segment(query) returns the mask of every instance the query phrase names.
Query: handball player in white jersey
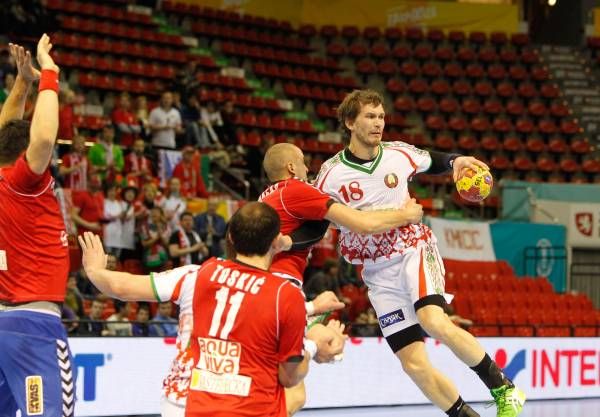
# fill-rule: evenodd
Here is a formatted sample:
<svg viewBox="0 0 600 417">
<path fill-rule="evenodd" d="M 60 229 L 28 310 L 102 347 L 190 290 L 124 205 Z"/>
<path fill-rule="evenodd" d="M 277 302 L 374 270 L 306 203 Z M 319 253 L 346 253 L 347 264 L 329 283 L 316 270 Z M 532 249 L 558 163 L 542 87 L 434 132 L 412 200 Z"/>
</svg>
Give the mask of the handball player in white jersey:
<svg viewBox="0 0 600 417">
<path fill-rule="evenodd" d="M 521 412 L 525 396 L 501 371 L 471 334 L 453 324 L 445 314 L 444 268 L 433 233 L 426 225 L 419 223 L 399 227 L 380 234 L 360 235 L 341 226 L 340 249 L 347 262 L 363 265 L 363 278 L 369 290 L 369 297 L 377 313 L 381 329 L 390 347 L 399 359 L 405 372 L 428 398 L 451 417 L 466 417 L 479 416 L 462 399 L 453 383 L 429 363 L 423 340 L 423 331 L 448 346 L 460 360 L 472 368 L 490 390 L 496 404 L 498 417 L 513 417 Z M 338 117 L 347 147 L 323 164 L 315 184 L 318 188 L 340 202 L 360 210 L 399 209 L 409 197 L 408 182 L 418 173 L 437 174 L 452 173 L 455 182 L 465 169 L 488 168 L 484 163 L 472 157 L 422 150 L 403 142 L 382 142 L 385 114 L 381 94 L 371 90 L 357 90 L 346 96 L 338 108 Z"/>
</svg>

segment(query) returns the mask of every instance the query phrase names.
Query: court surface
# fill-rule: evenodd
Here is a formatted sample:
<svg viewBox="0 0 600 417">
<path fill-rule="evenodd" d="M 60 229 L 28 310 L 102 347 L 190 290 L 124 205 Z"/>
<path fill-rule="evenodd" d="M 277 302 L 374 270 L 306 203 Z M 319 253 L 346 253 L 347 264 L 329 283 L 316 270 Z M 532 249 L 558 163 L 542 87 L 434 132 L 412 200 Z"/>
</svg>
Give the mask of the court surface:
<svg viewBox="0 0 600 417">
<path fill-rule="evenodd" d="M 372 417 L 443 417 L 447 415 L 433 406 L 395 406 L 391 407 L 367 407 L 309 410 L 303 411 L 295 415 L 301 417 L 353 417 L 357 416 Z M 542 400 L 528 401 L 519 417 L 600 417 L 600 398 L 592 399 L 570 400 L 552 400 L 546 401 Z M 495 407 L 486 408 L 484 404 L 476 404 L 472 407 L 483 417 L 495 417 L 496 413 Z"/>
</svg>

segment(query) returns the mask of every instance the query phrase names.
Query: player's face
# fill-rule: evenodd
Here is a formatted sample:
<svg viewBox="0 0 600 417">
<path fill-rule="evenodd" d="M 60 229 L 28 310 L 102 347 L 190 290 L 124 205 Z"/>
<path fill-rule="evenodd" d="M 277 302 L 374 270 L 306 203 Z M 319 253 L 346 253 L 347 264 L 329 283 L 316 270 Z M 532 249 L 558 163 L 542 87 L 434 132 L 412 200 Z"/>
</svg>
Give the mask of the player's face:
<svg viewBox="0 0 600 417">
<path fill-rule="evenodd" d="M 365 104 L 361 107 L 361 111 L 353 122 L 346 124 L 352 133 L 351 136 L 351 141 L 355 141 L 366 147 L 375 147 L 380 144 L 385 123 L 384 119 L 385 115 L 385 112 L 382 105 Z"/>
<path fill-rule="evenodd" d="M 301 150 L 297 147 L 295 157 L 291 162 L 293 167 L 294 173 L 293 171 L 295 177 L 306 182 L 307 178 L 308 168 L 305 163 L 303 154 Z"/>
</svg>

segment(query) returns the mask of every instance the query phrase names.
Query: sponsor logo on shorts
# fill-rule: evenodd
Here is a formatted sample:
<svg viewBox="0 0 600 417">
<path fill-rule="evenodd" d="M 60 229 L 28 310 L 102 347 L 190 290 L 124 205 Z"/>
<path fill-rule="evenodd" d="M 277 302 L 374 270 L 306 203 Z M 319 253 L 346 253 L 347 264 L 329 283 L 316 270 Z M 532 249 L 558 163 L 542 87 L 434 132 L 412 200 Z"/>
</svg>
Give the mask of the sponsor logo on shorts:
<svg viewBox="0 0 600 417">
<path fill-rule="evenodd" d="M 398 309 L 398 310 L 391 312 L 380 317 L 379 320 L 380 326 L 382 329 L 402 321 L 406 319 L 405 318 L 403 313 L 401 309 Z"/>
<path fill-rule="evenodd" d="M 6 251 L 4 250 L 0 250 L 0 270 L 4 271 L 8 270 L 7 261 Z"/>
<path fill-rule="evenodd" d="M 25 381 L 26 383 L 26 402 L 27 414 L 31 416 L 34 415 L 43 415 L 43 388 L 42 377 L 38 375 L 34 376 L 28 376 Z"/>
</svg>

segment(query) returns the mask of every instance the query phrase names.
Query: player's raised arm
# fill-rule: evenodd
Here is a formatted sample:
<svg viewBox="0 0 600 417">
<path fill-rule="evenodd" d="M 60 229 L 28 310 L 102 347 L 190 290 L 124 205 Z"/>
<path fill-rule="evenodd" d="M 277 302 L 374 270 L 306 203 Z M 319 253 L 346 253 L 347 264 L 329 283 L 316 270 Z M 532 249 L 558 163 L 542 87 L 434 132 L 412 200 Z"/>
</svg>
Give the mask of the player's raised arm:
<svg viewBox="0 0 600 417">
<path fill-rule="evenodd" d="M 18 71 L 14 86 L 4 104 L 0 113 L 0 126 L 4 125 L 7 121 L 14 119 L 22 119 L 26 102 L 30 87 L 33 81 L 39 79 L 40 73 L 32 65 L 30 52 L 25 50 L 22 46 L 13 43 L 9 44 L 10 55 L 14 60 Z"/>
<path fill-rule="evenodd" d="M 57 135 L 58 127 L 58 111 L 59 107 L 58 100 L 58 78 L 59 70 L 49 53 L 52 47 L 49 37 L 45 34 L 39 40 L 37 48 L 37 59 L 41 69 L 39 92 L 35 107 L 34 113 L 30 130 L 30 142 L 26 152 L 26 157 L 28 164 L 32 171 L 38 174 L 43 173 L 47 168 L 51 158 Z"/>
<path fill-rule="evenodd" d="M 411 223 L 420 223 L 423 213 L 422 206 L 417 203 L 415 199 L 411 199 L 406 202 L 403 208 L 394 210 L 384 211 L 362 211 L 354 209 L 339 203 L 335 203 L 330 206 L 325 218 L 337 224 L 345 227 L 356 233 L 367 234 L 379 233 L 397 227 L 404 226 Z"/>
<path fill-rule="evenodd" d="M 78 237 L 83 252 L 82 261 L 83 266 L 87 275 L 94 285 L 103 293 L 111 297 L 123 300 L 132 301 L 156 301 L 156 297 L 152 286 L 151 277 L 147 275 L 135 275 L 123 272 L 111 271 L 106 269 L 106 260 L 107 256 L 104 251 L 100 237 L 90 232 L 85 232 L 83 236 Z"/>
</svg>

